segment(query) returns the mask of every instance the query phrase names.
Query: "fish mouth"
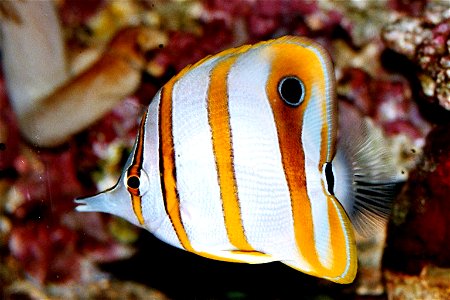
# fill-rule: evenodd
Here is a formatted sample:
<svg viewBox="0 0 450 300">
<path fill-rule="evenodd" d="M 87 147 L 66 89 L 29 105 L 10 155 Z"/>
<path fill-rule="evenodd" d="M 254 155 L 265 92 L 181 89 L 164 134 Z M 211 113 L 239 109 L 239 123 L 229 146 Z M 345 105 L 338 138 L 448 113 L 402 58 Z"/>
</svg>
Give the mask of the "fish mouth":
<svg viewBox="0 0 450 300">
<path fill-rule="evenodd" d="M 114 190 L 118 185 L 121 179 L 119 179 L 114 186 L 111 187 L 103 191 L 91 196 L 81 197 L 74 199 L 74 203 L 78 204 L 75 208 L 77 211 L 82 212 L 108 212 L 111 210 L 106 210 L 100 205 L 102 202 L 106 202 L 104 198 L 106 198 L 108 193 Z M 95 202 L 97 202 L 97 205 L 95 205 Z"/>
<path fill-rule="evenodd" d="M 76 211 L 81 212 L 104 212 L 108 213 L 112 210 L 107 205 L 108 201 L 107 200 L 107 194 L 104 193 L 106 192 L 101 192 L 101 193 L 91 196 L 80 198 L 75 199 L 74 201 L 77 205 L 75 208 Z"/>
<path fill-rule="evenodd" d="M 73 201 L 78 205 L 74 208 L 78 211 L 85 211 L 84 209 L 88 204 L 85 199 L 89 197 L 84 197 L 82 198 L 78 198 Z"/>
</svg>

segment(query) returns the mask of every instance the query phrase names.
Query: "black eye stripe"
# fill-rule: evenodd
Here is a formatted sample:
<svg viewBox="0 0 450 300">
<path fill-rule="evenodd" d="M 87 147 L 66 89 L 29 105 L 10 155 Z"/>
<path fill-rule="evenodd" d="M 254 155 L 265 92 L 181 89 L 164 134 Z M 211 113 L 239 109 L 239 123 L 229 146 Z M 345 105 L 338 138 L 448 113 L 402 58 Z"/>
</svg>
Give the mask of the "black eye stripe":
<svg viewBox="0 0 450 300">
<path fill-rule="evenodd" d="M 280 96 L 284 101 L 288 105 L 295 107 L 299 106 L 303 102 L 305 95 L 305 87 L 302 81 L 298 78 L 294 76 L 288 76 L 281 79 L 278 85 L 278 92 Z"/>
<path fill-rule="evenodd" d="M 133 176 L 128 177 L 127 182 L 127 186 L 132 189 L 138 189 L 140 185 L 140 180 L 138 176 L 133 175 Z"/>
</svg>

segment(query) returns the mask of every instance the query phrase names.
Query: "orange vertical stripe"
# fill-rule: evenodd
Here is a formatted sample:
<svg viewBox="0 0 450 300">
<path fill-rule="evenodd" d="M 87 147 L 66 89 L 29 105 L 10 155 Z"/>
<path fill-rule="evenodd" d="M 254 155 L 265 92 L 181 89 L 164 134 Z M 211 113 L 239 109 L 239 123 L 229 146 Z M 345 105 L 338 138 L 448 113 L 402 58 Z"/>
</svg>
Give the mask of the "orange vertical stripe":
<svg viewBox="0 0 450 300">
<path fill-rule="evenodd" d="M 147 115 L 147 111 L 145 111 L 140 124 L 135 152 L 132 164 L 128 170 L 127 175 L 127 179 L 133 176 L 139 178 L 142 167 L 144 156 L 144 149 L 145 127 Z M 131 196 L 132 200 L 132 204 L 133 210 L 141 226 L 145 224 L 144 217 L 142 211 L 142 206 L 140 192 L 139 188 L 134 188 L 128 187 L 128 190 Z"/>
<path fill-rule="evenodd" d="M 320 161 L 318 167 L 320 174 L 322 171 L 322 167 L 328 160 L 328 144 L 332 144 L 328 137 L 328 128 L 327 119 L 326 102 L 322 101 L 321 105 L 323 124 L 321 130 L 321 134 L 320 157 Z M 319 96 L 325 98 L 325 94 Z"/>
<path fill-rule="evenodd" d="M 338 277 L 343 274 L 348 263 L 349 265 L 349 269 L 345 277 L 341 278 L 336 282 L 347 283 L 352 282 L 356 274 L 357 263 L 356 258 L 356 248 L 352 229 L 350 224 L 340 220 L 339 215 L 345 216 L 345 211 L 337 200 L 331 195 L 328 199 L 328 215 L 330 223 L 330 228 L 334 229 L 331 235 L 331 250 L 333 257 L 332 264 L 329 277 Z M 346 240 L 347 236 L 349 246 L 350 244 L 350 249 L 347 249 Z"/>
<path fill-rule="evenodd" d="M 161 170 L 161 182 L 166 211 L 171 221 L 180 243 L 185 250 L 194 252 L 182 222 L 180 210 L 179 199 L 176 184 L 175 155 L 172 126 L 172 95 L 174 85 L 179 78 L 183 76 L 187 69 L 185 69 L 167 83 L 161 90 L 159 119 L 160 141 L 160 163 L 162 163 Z"/>
<path fill-rule="evenodd" d="M 218 63 L 212 71 L 210 77 L 210 83 L 208 93 L 208 116 L 212 134 L 212 142 L 218 177 L 223 208 L 225 224 L 230 243 L 238 249 L 245 251 L 252 251 L 254 250 L 247 240 L 245 234 L 242 221 L 233 161 L 232 138 L 231 134 L 229 110 L 228 104 L 227 77 L 232 66 L 238 57 L 236 54 Z"/>
<path fill-rule="evenodd" d="M 316 53 L 306 47 L 302 47 L 297 44 L 280 44 L 274 43 L 270 51 L 272 69 L 266 88 L 276 123 L 282 162 L 290 194 L 295 235 L 298 249 L 301 255 L 313 268 L 312 273 L 318 274 L 322 276 L 326 275 L 327 271 L 320 262 L 314 242 L 314 233 L 311 204 L 314 199 L 309 199 L 306 190 L 305 165 L 305 159 L 301 140 L 304 112 L 311 98 L 313 84 L 318 85 L 318 90 L 325 91 L 325 85 L 324 81 L 317 81 L 318 78 L 323 79 L 323 74 L 317 73 L 322 71 L 322 67 Z M 306 94 L 303 103 L 296 109 L 285 104 L 278 94 L 278 83 L 285 76 L 296 76 L 302 80 L 305 86 Z M 297 61 L 293 61 L 291 57 L 302 57 Z M 321 153 L 324 151 L 322 146 Z"/>
<path fill-rule="evenodd" d="M 167 214 L 171 222 L 175 232 L 182 247 L 186 250 L 207 258 L 232 262 L 245 262 L 245 260 L 239 259 L 239 255 L 236 255 L 236 259 L 230 258 L 229 256 L 225 257 L 212 254 L 202 251 L 196 251 L 192 246 L 190 242 L 183 223 L 180 210 L 179 197 L 176 184 L 175 153 L 172 126 L 172 96 L 174 84 L 192 68 L 188 66 L 166 84 L 161 90 L 159 118 L 160 165 L 161 181 L 161 187 Z M 261 255 L 258 253 L 254 253 L 255 256 Z"/>
</svg>

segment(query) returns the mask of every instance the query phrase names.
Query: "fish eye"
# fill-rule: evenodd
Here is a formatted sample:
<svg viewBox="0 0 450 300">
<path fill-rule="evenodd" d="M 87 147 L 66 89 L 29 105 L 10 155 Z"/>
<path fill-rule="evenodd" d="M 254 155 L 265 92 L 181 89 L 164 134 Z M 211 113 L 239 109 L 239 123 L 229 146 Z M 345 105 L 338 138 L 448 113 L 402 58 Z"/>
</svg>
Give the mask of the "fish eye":
<svg viewBox="0 0 450 300">
<path fill-rule="evenodd" d="M 142 196 L 147 193 L 150 187 L 150 184 L 148 176 L 144 169 L 142 168 L 137 171 L 138 170 L 134 170 L 133 165 L 127 172 L 127 176 L 125 180 L 124 179 L 124 184 L 130 193 Z"/>
<path fill-rule="evenodd" d="M 138 176 L 134 175 L 133 175 L 127 178 L 127 187 L 133 189 L 138 189 L 140 185 L 140 180 Z"/>
<path fill-rule="evenodd" d="M 299 106 L 303 102 L 305 95 L 305 87 L 302 81 L 298 78 L 294 76 L 289 76 L 281 79 L 278 85 L 278 92 L 280 96 L 284 101 L 288 105 L 295 107 Z"/>
</svg>

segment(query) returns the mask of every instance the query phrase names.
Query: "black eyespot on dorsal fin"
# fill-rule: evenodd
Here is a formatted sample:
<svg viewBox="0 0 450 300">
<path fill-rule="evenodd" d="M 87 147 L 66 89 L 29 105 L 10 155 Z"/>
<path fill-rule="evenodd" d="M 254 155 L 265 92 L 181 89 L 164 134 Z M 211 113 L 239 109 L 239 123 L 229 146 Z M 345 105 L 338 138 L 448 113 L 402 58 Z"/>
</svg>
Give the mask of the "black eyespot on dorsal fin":
<svg viewBox="0 0 450 300">
<path fill-rule="evenodd" d="M 140 180 L 138 176 L 134 175 L 133 175 L 129 177 L 128 176 L 127 183 L 127 187 L 128 187 L 132 189 L 138 189 L 140 185 Z"/>
<path fill-rule="evenodd" d="M 334 188 L 335 182 L 332 165 L 331 162 L 327 162 L 324 167 L 326 182 L 327 186 L 327 190 L 330 195 L 334 195 Z"/>
</svg>

